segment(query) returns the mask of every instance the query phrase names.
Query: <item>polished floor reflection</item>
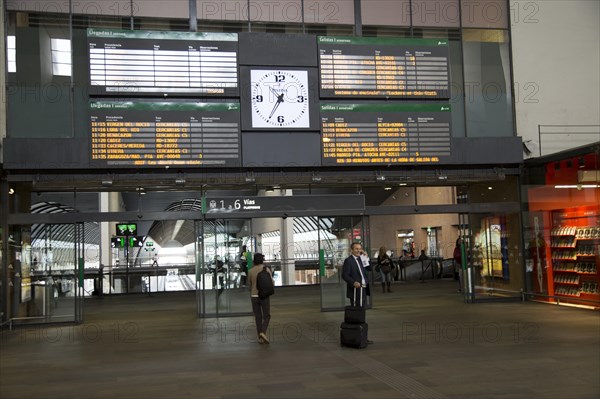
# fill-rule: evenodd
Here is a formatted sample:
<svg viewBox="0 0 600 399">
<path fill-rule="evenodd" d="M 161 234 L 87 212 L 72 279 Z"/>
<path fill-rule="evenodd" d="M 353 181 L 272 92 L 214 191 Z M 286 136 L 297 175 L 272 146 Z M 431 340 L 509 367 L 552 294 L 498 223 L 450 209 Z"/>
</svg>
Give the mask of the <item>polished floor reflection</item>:
<svg viewBox="0 0 600 399">
<path fill-rule="evenodd" d="M 596 398 L 600 396 L 598 377 L 600 370 L 600 319 L 597 311 L 570 308 L 534 303 L 488 303 L 464 304 L 453 280 L 396 283 L 391 294 L 375 290 L 374 305 L 367 315 L 370 337 L 375 343 L 362 350 L 341 348 L 339 344 L 339 326 L 342 312 L 320 312 L 319 286 L 279 288 L 272 298 L 272 319 L 269 346 L 257 343 L 252 316 L 202 319 L 196 318 L 195 295 L 187 292 L 85 299 L 84 324 L 9 330 L 1 332 L 0 397 L 7 398 L 347 398 Z"/>
</svg>

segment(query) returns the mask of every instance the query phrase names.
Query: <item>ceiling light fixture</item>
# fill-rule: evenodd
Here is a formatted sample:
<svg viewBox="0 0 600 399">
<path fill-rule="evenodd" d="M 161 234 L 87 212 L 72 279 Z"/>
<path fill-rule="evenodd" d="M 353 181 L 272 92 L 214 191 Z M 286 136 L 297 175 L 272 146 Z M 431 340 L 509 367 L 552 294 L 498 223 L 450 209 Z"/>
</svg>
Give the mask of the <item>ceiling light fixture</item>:
<svg viewBox="0 0 600 399">
<path fill-rule="evenodd" d="M 588 184 L 580 185 L 582 184 L 578 185 L 556 185 L 553 187 L 559 189 L 570 188 L 574 188 L 578 189 L 587 188 L 600 188 L 600 185 L 596 184 Z"/>
</svg>

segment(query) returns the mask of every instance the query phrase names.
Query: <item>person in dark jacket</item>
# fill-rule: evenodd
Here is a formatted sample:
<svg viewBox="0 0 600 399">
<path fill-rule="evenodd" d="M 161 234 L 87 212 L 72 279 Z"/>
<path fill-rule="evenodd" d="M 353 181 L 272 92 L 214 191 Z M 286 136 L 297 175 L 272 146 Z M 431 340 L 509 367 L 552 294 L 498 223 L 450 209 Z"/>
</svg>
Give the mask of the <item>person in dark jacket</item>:
<svg viewBox="0 0 600 399">
<path fill-rule="evenodd" d="M 257 275 L 263 270 L 264 262 L 264 257 L 262 253 L 255 253 L 253 257 L 253 267 L 249 270 L 248 277 L 248 282 L 250 286 L 251 300 L 252 309 L 254 314 L 257 333 L 257 341 L 261 344 L 269 344 L 270 342 L 267 333 L 268 328 L 271 317 L 270 312 L 270 297 L 260 298 L 257 286 Z M 271 271 L 267 266 L 266 270 L 272 275 Z"/>
<path fill-rule="evenodd" d="M 381 276 L 382 288 L 382 293 L 386 293 L 386 285 L 387 287 L 387 292 L 391 293 L 391 283 L 393 263 L 391 259 L 387 253 L 387 249 L 385 246 L 381 246 L 377 258 L 377 271 L 379 271 Z"/>
<path fill-rule="evenodd" d="M 360 256 L 363 251 L 361 243 L 354 242 L 351 246 L 351 255 L 345 259 L 342 270 L 342 277 L 347 285 L 347 290 L 346 295 L 350 300 L 352 306 L 358 306 L 360 292 L 357 291 L 357 297 L 355 302 L 354 294 L 356 288 L 357 289 L 364 288 L 364 295 L 370 295 L 370 288 L 367 274 Z M 362 305 L 364 308 L 366 301 L 363 297 Z"/>
</svg>

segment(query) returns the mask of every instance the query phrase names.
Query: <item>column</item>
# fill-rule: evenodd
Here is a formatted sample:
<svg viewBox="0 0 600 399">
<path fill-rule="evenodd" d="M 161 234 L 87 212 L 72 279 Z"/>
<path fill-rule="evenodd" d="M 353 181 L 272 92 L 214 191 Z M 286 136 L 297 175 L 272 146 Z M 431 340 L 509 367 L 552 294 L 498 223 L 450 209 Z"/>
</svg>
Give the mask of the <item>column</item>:
<svg viewBox="0 0 600 399">
<path fill-rule="evenodd" d="M 294 234 L 293 226 L 294 226 L 294 217 L 286 217 L 281 219 L 281 233 L 280 238 L 281 256 L 282 278 L 282 285 L 295 285 L 295 257 Z M 289 196 L 293 195 L 291 190 L 284 190 L 281 195 Z"/>
</svg>

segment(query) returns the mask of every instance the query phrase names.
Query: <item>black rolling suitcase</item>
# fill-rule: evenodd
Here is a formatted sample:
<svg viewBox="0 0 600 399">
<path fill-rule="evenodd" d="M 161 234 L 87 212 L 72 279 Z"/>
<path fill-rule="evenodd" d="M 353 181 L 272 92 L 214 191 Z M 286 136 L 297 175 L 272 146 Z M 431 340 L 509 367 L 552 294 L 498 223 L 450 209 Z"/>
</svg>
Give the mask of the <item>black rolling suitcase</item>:
<svg viewBox="0 0 600 399">
<path fill-rule="evenodd" d="M 356 324 L 365 323 L 366 321 L 366 310 L 363 304 L 363 296 L 364 288 L 360 288 L 360 300 L 358 306 L 346 306 L 344 310 L 344 323 Z M 356 303 L 356 298 L 357 290 L 355 287 L 354 292 L 354 303 Z"/>
<path fill-rule="evenodd" d="M 368 325 L 365 321 L 365 310 L 362 305 L 363 303 L 363 290 L 361 287 L 359 306 L 348 306 L 345 308 L 344 319 L 340 326 L 340 342 L 342 346 L 361 349 L 366 347 L 368 342 Z M 356 303 L 356 288 L 354 294 L 354 303 Z"/>
<path fill-rule="evenodd" d="M 340 328 L 340 341 L 342 346 L 361 349 L 367 347 L 368 327 L 367 323 L 354 324 L 342 322 Z"/>
</svg>

